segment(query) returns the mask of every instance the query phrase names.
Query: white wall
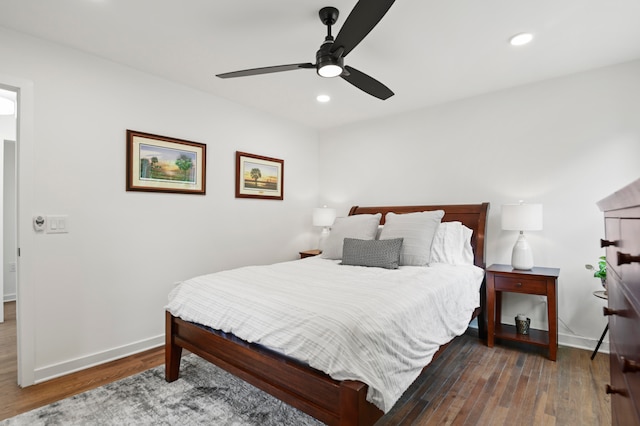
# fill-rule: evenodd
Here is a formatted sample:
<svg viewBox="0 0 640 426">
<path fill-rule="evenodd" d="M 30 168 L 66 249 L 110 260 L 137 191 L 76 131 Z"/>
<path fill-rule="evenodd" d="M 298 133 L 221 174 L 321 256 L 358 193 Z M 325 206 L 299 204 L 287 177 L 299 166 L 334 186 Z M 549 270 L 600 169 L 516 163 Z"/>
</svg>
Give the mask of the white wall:
<svg viewBox="0 0 640 426">
<path fill-rule="evenodd" d="M 33 211 L 20 211 L 20 220 L 30 222 L 33 214 L 68 214 L 70 234 L 27 234 L 34 247 L 21 256 L 29 265 L 29 297 L 33 297 L 34 316 L 35 376 L 36 381 L 163 342 L 165 302 L 174 282 L 191 276 L 241 265 L 296 259 L 298 251 L 309 248 L 316 240 L 311 228 L 311 212 L 318 198 L 318 136 L 314 131 L 120 65 L 0 28 L 0 52 L 4 74 L 33 82 L 33 158 L 20 158 L 20 167 L 32 169 Z M 125 192 L 125 133 L 128 128 L 207 144 L 207 196 Z M 284 201 L 234 199 L 235 154 L 237 150 L 284 159 L 285 170 Z"/>
<path fill-rule="evenodd" d="M 602 214 L 594 203 L 640 176 L 640 61 L 629 63 L 467 99 L 390 118 L 332 129 L 321 134 L 320 155 L 321 201 L 346 214 L 352 204 L 369 205 L 491 202 L 487 241 L 487 263 L 510 263 L 510 253 L 517 234 L 500 230 L 500 205 L 522 200 L 544 204 L 544 231 L 528 233 L 537 266 L 560 267 L 559 291 L 560 343 L 593 349 L 606 323 L 602 313 L 604 302 L 591 295 L 601 285 L 583 265 L 595 262 L 605 251 L 599 248 L 599 238 L 604 236 Z M 506 295 L 504 320 L 512 319 L 518 311 L 530 315 L 534 327 L 547 328 L 543 298 L 536 296 Z"/>
</svg>

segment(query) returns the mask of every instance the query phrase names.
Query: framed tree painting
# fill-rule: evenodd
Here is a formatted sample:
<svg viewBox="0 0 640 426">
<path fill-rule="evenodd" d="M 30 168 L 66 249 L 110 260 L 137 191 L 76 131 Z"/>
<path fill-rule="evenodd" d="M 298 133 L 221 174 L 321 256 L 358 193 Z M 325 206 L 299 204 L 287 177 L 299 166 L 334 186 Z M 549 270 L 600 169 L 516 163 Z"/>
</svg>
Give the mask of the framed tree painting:
<svg viewBox="0 0 640 426">
<path fill-rule="evenodd" d="M 126 191 L 138 191 L 179 193 L 204 195 L 206 191 L 206 144 L 140 132 L 127 129 L 126 186 Z"/>
<path fill-rule="evenodd" d="M 235 194 L 236 198 L 252 198 L 282 200 L 284 195 L 283 188 L 284 160 L 236 151 L 236 189 Z"/>
</svg>

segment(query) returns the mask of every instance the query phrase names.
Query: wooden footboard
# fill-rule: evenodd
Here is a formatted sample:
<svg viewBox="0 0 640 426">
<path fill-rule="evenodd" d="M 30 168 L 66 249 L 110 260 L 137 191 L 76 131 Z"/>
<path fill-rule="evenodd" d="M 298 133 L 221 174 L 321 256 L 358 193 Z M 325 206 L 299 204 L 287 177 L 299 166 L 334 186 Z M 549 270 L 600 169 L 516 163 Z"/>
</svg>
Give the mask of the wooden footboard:
<svg viewBox="0 0 640 426">
<path fill-rule="evenodd" d="M 179 378 L 180 362 L 183 348 L 224 369 L 236 376 L 329 425 L 352 426 L 370 426 L 383 416 L 383 412 L 366 400 L 367 385 L 358 381 L 337 381 L 320 371 L 314 369 L 255 344 L 250 344 L 230 334 L 204 328 L 198 325 L 185 321 L 166 312 L 165 378 L 169 383 Z M 436 360 L 449 345 L 448 343 L 439 348 L 431 362 Z M 473 319 L 482 311 L 478 308 L 474 313 Z"/>
<path fill-rule="evenodd" d="M 187 322 L 166 312 L 166 341 L 165 356 L 166 366 L 165 377 L 170 382 L 179 378 L 180 359 L 183 348 L 230 372 L 236 376 L 329 425 L 372 425 L 384 413 L 366 400 L 367 386 L 359 381 L 338 381 L 331 379 L 328 375 L 255 344 L 250 344 L 232 335 L 213 330 L 205 329 L 195 324 Z"/>
</svg>

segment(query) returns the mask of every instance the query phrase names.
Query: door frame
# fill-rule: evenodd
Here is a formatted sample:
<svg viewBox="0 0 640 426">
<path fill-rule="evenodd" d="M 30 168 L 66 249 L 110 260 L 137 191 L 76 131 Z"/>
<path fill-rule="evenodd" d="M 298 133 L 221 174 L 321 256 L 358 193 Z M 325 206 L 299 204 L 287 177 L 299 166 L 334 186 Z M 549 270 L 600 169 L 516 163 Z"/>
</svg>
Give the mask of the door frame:
<svg viewBox="0 0 640 426">
<path fill-rule="evenodd" d="M 18 385 L 25 387 L 35 383 L 35 321 L 36 317 L 32 262 L 34 258 L 35 241 L 30 218 L 34 211 L 34 194 L 35 190 L 34 179 L 35 170 L 33 166 L 35 142 L 34 137 L 34 85 L 32 81 L 7 75 L 0 74 L 0 85 L 7 89 L 17 92 L 16 166 L 17 224 L 17 243 L 19 254 L 17 258 L 16 279 L 16 308 Z"/>
</svg>

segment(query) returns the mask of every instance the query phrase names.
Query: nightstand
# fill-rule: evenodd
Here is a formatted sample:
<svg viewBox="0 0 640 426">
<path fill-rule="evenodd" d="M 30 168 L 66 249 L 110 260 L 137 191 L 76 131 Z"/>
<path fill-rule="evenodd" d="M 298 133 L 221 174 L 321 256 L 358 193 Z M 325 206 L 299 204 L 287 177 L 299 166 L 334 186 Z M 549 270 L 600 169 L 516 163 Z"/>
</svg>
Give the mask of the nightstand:
<svg viewBox="0 0 640 426">
<path fill-rule="evenodd" d="M 318 249 L 310 249 L 312 250 L 308 250 L 299 252 L 300 258 L 302 259 L 319 255 L 323 252 L 322 251 Z"/>
<path fill-rule="evenodd" d="M 493 264 L 486 269 L 486 286 L 488 327 L 487 331 L 488 335 L 487 345 L 492 348 L 496 338 L 527 343 L 548 348 L 549 354 L 549 359 L 555 361 L 558 347 L 557 290 L 557 281 L 560 269 L 554 268 L 535 267 L 530 270 L 516 270 L 509 265 Z M 548 331 L 533 329 L 529 329 L 529 334 L 524 335 L 516 333 L 516 327 L 512 325 L 502 324 L 502 292 L 511 292 L 546 296 L 547 300 Z"/>
</svg>

